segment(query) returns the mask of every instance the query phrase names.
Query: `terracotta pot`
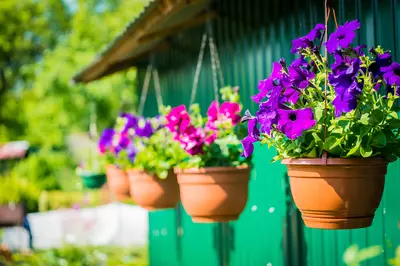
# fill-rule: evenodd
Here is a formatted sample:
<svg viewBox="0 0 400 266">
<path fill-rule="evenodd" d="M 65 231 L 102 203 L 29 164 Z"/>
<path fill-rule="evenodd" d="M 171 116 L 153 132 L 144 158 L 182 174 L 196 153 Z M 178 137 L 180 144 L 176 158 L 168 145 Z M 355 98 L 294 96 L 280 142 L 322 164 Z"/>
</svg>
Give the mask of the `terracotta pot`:
<svg viewBox="0 0 400 266">
<path fill-rule="evenodd" d="M 369 158 L 365 159 L 359 158 L 352 159 L 330 158 L 326 159 L 286 159 L 281 162 L 287 165 L 292 194 L 295 202 L 301 212 L 305 225 L 312 228 L 333 229 L 349 229 L 362 228 L 370 226 L 374 217 L 374 214 L 380 203 L 382 197 L 388 162 L 380 158 Z"/>
<path fill-rule="evenodd" d="M 248 198 L 248 184 L 250 173 L 250 169 L 246 167 L 245 168 L 227 167 L 209 167 L 197 169 L 176 169 L 175 171 L 178 175 L 178 182 L 180 187 L 182 204 L 187 213 L 191 216 L 193 221 L 199 223 L 222 222 L 237 220 L 239 216 L 244 209 Z"/>
<path fill-rule="evenodd" d="M 131 196 L 135 203 L 144 208 L 151 211 L 154 210 L 166 209 L 171 208 L 175 208 L 179 201 L 179 187 L 177 181 L 176 175 L 171 171 L 168 175 L 166 179 L 161 179 L 156 176 L 148 174 L 146 172 L 133 169 L 129 169 L 127 172 L 130 180 L 130 190 Z"/>
<path fill-rule="evenodd" d="M 12 205 L 0 205 L 0 227 L 19 226 L 23 224 L 23 220 L 26 214 L 24 206 L 21 204 L 14 204 Z"/>
<path fill-rule="evenodd" d="M 108 187 L 111 192 L 118 198 L 122 198 L 125 196 L 129 196 L 129 188 L 130 190 L 129 180 L 127 175 L 125 171 L 121 169 L 114 165 L 107 165 L 106 168 L 106 172 Z"/>
</svg>

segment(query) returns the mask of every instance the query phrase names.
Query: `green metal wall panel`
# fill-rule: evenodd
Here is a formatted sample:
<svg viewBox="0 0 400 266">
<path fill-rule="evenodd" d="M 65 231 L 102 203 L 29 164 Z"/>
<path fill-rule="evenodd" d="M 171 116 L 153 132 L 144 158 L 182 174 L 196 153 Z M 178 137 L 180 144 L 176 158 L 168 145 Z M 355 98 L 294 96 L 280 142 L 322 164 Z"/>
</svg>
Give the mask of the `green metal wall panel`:
<svg viewBox="0 0 400 266">
<path fill-rule="evenodd" d="M 194 224 L 183 209 L 151 213 L 149 234 L 151 265 L 156 266 L 174 265 L 179 266 L 266 266 L 323 266 L 344 265 L 342 257 L 346 248 L 353 244 L 365 247 L 378 244 L 385 247 L 386 253 L 362 265 L 378 266 L 386 265 L 387 259 L 393 257 L 395 247 L 400 244 L 398 193 L 400 186 L 400 162 L 391 164 L 388 172 L 383 200 L 377 212 L 373 225 L 367 229 L 332 231 L 304 228 L 290 197 L 285 167 L 278 163 L 273 164 L 269 163 L 276 151 L 256 146 L 254 158 L 254 165 L 249 186 L 249 199 L 246 208 L 238 221 L 227 224 Z M 291 40 L 306 33 L 317 23 L 322 23 L 324 14 L 324 0 L 276 0 L 272 1 L 258 0 L 219 0 L 214 7 L 220 15 L 219 19 L 213 22 L 213 28 L 220 55 L 224 76 L 227 84 L 240 86 L 245 108 L 254 111 L 257 106 L 248 98 L 256 92 L 258 81 L 268 76 L 271 71 L 272 62 L 284 57 L 289 61 L 294 58 L 290 52 Z M 400 34 L 400 0 L 333 0 L 340 24 L 358 17 L 362 24 L 357 43 L 365 43 L 369 47 L 379 44 L 388 49 L 400 60 L 399 38 Z M 155 56 L 155 65 L 159 68 L 164 102 L 170 105 L 188 104 L 203 27 L 199 27 L 170 38 L 171 49 L 166 53 Z M 213 99 L 212 79 L 208 53 L 206 52 L 196 100 L 205 112 L 208 105 Z M 157 111 L 154 91 L 150 90 L 145 109 L 145 115 L 155 115 Z M 168 228 L 168 234 L 163 237 L 156 233 L 163 228 Z M 335 30 L 332 22 L 329 31 Z M 144 65 L 140 76 L 143 76 Z"/>
</svg>

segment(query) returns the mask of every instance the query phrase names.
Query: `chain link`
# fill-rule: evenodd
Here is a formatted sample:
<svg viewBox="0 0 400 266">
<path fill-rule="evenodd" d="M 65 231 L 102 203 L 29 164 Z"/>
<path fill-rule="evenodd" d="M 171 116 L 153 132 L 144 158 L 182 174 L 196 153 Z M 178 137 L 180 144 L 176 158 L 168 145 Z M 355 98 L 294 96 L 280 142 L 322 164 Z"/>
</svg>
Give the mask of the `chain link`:
<svg viewBox="0 0 400 266">
<path fill-rule="evenodd" d="M 156 94 L 156 98 L 158 107 L 159 109 L 162 105 L 163 107 L 163 101 L 162 97 L 161 90 L 160 82 L 158 72 L 156 68 L 154 68 L 153 71 L 153 80 Z"/>
<path fill-rule="evenodd" d="M 201 69 L 201 66 L 203 61 L 204 51 L 206 44 L 207 39 L 207 35 L 208 34 L 204 33 L 202 39 L 201 45 L 200 47 L 200 51 L 197 64 L 196 67 L 195 75 L 193 83 L 192 88 L 191 96 L 189 106 L 191 106 L 194 102 L 196 95 L 197 88 L 198 86 Z"/>
<path fill-rule="evenodd" d="M 209 39 L 209 44 L 211 60 L 211 64 L 213 80 L 214 92 L 215 100 L 218 104 L 219 100 L 219 95 L 218 80 L 216 66 L 216 61 L 214 51 L 213 42 L 213 38 L 211 35 Z"/>
<path fill-rule="evenodd" d="M 144 82 L 140 99 L 138 110 L 138 115 L 142 115 L 144 107 L 145 102 L 147 97 L 147 94 L 150 82 L 151 74 L 152 70 L 152 66 L 150 63 L 147 68 Z"/>
</svg>

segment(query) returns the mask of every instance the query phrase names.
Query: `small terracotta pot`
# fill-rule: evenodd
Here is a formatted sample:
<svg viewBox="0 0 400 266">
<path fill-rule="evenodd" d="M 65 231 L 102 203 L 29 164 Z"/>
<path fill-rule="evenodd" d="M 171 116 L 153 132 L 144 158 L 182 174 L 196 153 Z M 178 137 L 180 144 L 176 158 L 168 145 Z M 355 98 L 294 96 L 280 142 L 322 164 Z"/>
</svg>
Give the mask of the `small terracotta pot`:
<svg viewBox="0 0 400 266">
<path fill-rule="evenodd" d="M 24 206 L 22 204 L 18 204 L 8 205 L 4 204 L 6 205 L 0 205 L 0 227 L 19 226 L 23 225 L 23 220 L 26 214 Z"/>
<path fill-rule="evenodd" d="M 107 165 L 106 168 L 106 172 L 108 187 L 111 192 L 118 198 L 122 198 L 125 196 L 129 196 L 129 188 L 130 190 L 129 180 L 127 175 L 125 171 L 121 169 L 114 165 Z"/>
<path fill-rule="evenodd" d="M 382 197 L 388 162 L 380 158 L 356 158 L 352 159 L 330 158 L 324 158 L 320 159 L 286 159 L 281 162 L 287 165 L 291 189 L 294 200 L 302 215 L 305 225 L 311 228 L 334 229 L 349 229 L 362 228 L 370 226 L 374 217 L 375 211 L 378 207 Z"/>
<path fill-rule="evenodd" d="M 222 222 L 237 220 L 239 216 L 244 209 L 248 198 L 248 183 L 251 170 L 247 167 L 243 168 L 231 167 L 208 167 L 197 169 L 174 169 L 178 176 L 178 182 L 180 187 L 182 204 L 187 213 L 191 216 L 193 221 L 199 223 Z"/>
<path fill-rule="evenodd" d="M 179 201 L 179 187 L 177 181 L 176 175 L 171 171 L 168 175 L 166 179 L 161 179 L 154 175 L 151 175 L 143 171 L 138 170 L 134 169 L 128 169 L 127 172 L 129 177 L 130 183 L 130 190 L 131 196 L 135 203 L 144 208 L 150 211 L 163 209 L 174 208 L 176 207 Z"/>
</svg>

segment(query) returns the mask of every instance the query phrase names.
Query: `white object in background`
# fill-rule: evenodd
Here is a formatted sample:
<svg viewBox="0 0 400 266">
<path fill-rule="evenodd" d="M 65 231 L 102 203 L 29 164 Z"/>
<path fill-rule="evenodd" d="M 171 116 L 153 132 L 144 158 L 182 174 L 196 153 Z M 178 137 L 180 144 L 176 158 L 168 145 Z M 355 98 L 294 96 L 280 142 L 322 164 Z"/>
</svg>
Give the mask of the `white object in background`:
<svg viewBox="0 0 400 266">
<path fill-rule="evenodd" d="M 33 236 L 33 244 L 34 248 L 43 249 L 63 246 L 65 242 L 77 245 L 109 245 L 132 246 L 140 246 L 147 245 L 148 241 L 148 212 L 141 207 L 117 203 L 100 206 L 95 208 L 88 208 L 77 210 L 61 210 L 39 213 L 28 214 L 28 216 Z M 5 230 L 3 239 L 5 244 L 15 247 L 28 247 L 28 237 L 23 228 L 10 228 Z"/>
</svg>

